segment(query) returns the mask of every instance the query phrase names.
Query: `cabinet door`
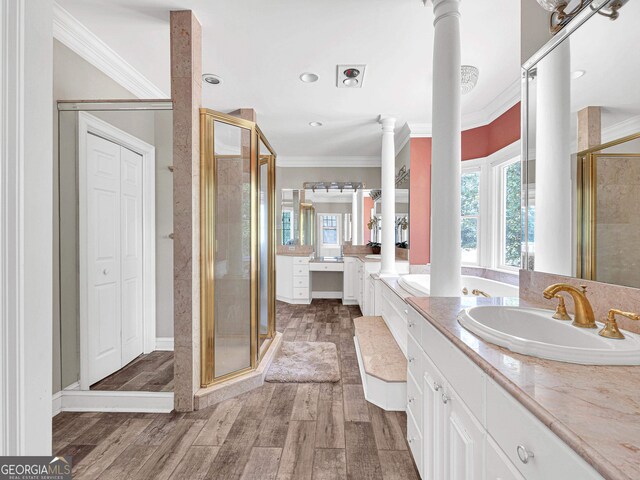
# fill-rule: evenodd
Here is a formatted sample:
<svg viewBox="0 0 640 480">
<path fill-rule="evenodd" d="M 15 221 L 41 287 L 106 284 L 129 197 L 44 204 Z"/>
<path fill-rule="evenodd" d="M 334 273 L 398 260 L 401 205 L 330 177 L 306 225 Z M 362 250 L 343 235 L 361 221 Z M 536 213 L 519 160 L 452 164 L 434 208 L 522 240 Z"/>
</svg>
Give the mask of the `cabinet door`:
<svg viewBox="0 0 640 480">
<path fill-rule="evenodd" d="M 486 451 L 486 480 L 524 480 L 524 477 L 519 473 L 517 469 L 506 456 L 492 438 L 487 434 L 485 447 Z"/>
<path fill-rule="evenodd" d="M 423 379 L 423 398 L 422 429 L 423 437 L 422 468 L 421 475 L 424 480 L 438 480 L 443 478 L 443 466 L 442 461 L 443 443 L 441 413 L 442 408 L 441 403 L 441 391 L 440 380 L 435 378 L 429 364 L 424 366 L 426 367 Z M 424 362 L 430 363 L 428 359 Z"/>
<path fill-rule="evenodd" d="M 444 440 L 443 444 L 444 448 L 443 456 L 445 473 L 443 477 L 452 480 L 482 480 L 484 468 L 484 453 L 485 433 L 483 428 L 473 416 L 454 391 L 448 385 L 443 388 L 440 400 L 442 407 L 441 411 L 442 415 Z"/>
<path fill-rule="evenodd" d="M 343 298 L 346 300 L 355 300 L 356 298 L 355 282 L 356 276 L 356 271 L 357 265 L 355 260 L 349 259 L 345 259 L 344 267 L 343 282 Z"/>
</svg>

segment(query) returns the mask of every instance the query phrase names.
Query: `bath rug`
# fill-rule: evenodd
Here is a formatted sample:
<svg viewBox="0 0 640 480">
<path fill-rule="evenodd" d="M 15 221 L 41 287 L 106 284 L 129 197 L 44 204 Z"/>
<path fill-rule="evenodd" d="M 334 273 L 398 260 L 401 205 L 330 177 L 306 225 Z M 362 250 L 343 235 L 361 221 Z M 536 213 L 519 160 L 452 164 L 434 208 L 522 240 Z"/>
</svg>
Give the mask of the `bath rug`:
<svg viewBox="0 0 640 480">
<path fill-rule="evenodd" d="M 329 342 L 305 342 L 285 341 L 282 345 L 278 354 L 271 365 L 264 381 L 275 383 L 332 383 L 340 380 L 340 371 L 336 344 Z"/>
</svg>

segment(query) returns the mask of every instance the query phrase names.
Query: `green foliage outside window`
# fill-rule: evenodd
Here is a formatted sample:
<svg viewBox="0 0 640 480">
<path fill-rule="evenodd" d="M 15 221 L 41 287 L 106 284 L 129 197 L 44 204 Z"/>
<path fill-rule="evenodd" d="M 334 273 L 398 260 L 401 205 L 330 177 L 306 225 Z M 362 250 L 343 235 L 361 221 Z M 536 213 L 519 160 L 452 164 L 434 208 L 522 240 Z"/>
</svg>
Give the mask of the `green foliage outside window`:
<svg viewBox="0 0 640 480">
<path fill-rule="evenodd" d="M 521 194 L 521 165 L 519 161 L 506 167 L 504 171 L 505 194 L 504 243 L 504 264 L 510 266 L 519 267 L 521 263 L 522 223 Z"/>
<path fill-rule="evenodd" d="M 478 244 L 478 230 L 479 200 L 480 176 L 479 172 L 465 173 L 461 177 L 461 214 L 463 218 L 461 225 L 461 245 L 463 249 L 476 249 Z M 469 217 L 477 217 L 475 218 L 467 218 Z"/>
</svg>

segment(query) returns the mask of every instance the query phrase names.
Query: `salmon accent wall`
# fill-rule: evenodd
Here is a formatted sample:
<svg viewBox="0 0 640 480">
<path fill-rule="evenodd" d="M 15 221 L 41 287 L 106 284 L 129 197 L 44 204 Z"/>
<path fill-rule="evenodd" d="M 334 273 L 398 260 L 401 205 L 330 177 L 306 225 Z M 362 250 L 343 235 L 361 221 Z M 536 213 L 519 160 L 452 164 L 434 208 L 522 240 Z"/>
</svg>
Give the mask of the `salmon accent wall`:
<svg viewBox="0 0 640 480">
<path fill-rule="evenodd" d="M 431 154 L 432 138 L 411 138 L 410 143 L 410 253 L 409 257 L 411 265 L 424 265 L 430 263 L 430 249 L 431 227 L 430 223 L 431 205 L 431 166 L 432 158 Z M 462 132 L 462 161 L 487 157 L 492 154 L 520 139 L 521 120 L 520 113 L 520 101 L 488 125 L 467 130 Z"/>
<path fill-rule="evenodd" d="M 462 132 L 462 161 L 486 157 L 496 152 L 520 139 L 521 120 L 520 109 L 520 101 L 488 125 L 467 130 Z"/>
<path fill-rule="evenodd" d="M 417 265 L 424 265 L 430 263 L 430 247 L 431 227 L 430 223 L 431 205 L 431 156 L 432 138 L 411 138 L 410 143 L 410 199 L 409 254 L 410 264 Z"/>
<path fill-rule="evenodd" d="M 371 231 L 368 227 L 368 224 L 371 218 L 371 211 L 374 206 L 374 202 L 371 197 L 367 195 L 364 199 L 363 208 L 363 224 L 364 242 L 365 246 L 371 239 Z"/>
</svg>

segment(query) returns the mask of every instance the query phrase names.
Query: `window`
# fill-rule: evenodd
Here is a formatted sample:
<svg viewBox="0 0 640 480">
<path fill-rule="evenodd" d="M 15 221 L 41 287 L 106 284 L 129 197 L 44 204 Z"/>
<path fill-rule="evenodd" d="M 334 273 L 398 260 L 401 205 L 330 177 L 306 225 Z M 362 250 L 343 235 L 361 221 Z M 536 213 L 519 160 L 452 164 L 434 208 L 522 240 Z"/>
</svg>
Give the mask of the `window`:
<svg viewBox="0 0 640 480">
<path fill-rule="evenodd" d="M 321 235 L 323 245 L 339 245 L 338 238 L 338 215 L 323 215 L 321 225 L 322 231 Z"/>
<path fill-rule="evenodd" d="M 521 164 L 518 158 L 500 166 L 500 190 L 501 194 L 500 205 L 500 268 L 520 268 L 521 262 L 523 219 L 521 201 Z M 529 222 L 533 221 L 533 210 L 529 217 Z"/>
<path fill-rule="evenodd" d="M 282 210 L 282 245 L 288 245 L 292 239 L 292 220 L 291 218 L 292 214 L 292 210 Z"/>
<path fill-rule="evenodd" d="M 462 263 L 467 264 L 479 264 L 479 223 L 480 201 L 480 171 L 476 170 L 463 173 L 461 177 L 461 233 Z"/>
</svg>

